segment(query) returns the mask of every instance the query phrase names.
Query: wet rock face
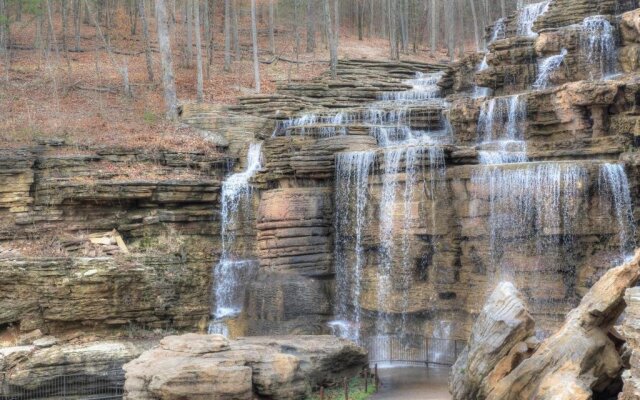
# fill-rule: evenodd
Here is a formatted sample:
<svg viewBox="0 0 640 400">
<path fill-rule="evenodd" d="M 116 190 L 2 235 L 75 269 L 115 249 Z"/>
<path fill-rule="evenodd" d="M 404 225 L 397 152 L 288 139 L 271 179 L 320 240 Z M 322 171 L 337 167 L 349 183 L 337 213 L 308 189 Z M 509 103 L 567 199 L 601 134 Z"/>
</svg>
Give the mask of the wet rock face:
<svg viewBox="0 0 640 400">
<path fill-rule="evenodd" d="M 276 399 L 301 399 L 307 396 L 311 388 L 337 382 L 344 376 L 351 377 L 367 365 L 366 351 L 347 341 L 327 336 L 263 337 L 243 338 L 231 341 L 217 335 L 201 335 L 189 334 L 181 336 L 170 336 L 160 341 L 160 346 L 144 353 L 137 359 L 125 365 L 126 377 L 126 399 L 179 399 L 187 397 L 193 399 L 227 398 L 251 400 L 256 395 Z"/>
</svg>

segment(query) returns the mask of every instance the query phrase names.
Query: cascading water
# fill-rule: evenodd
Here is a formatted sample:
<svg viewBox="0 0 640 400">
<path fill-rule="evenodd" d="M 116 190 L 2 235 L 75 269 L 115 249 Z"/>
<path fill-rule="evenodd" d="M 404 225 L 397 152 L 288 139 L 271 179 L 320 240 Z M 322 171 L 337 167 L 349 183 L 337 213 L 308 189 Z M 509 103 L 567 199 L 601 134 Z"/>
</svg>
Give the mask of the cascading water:
<svg viewBox="0 0 640 400">
<path fill-rule="evenodd" d="M 360 297 L 363 269 L 366 261 L 364 252 L 363 241 L 364 230 L 367 225 L 367 205 L 369 197 L 369 176 L 375 157 L 375 152 L 371 151 L 342 153 L 336 156 L 336 192 L 335 196 L 336 216 L 335 256 L 336 270 L 337 298 L 336 320 L 332 324 L 337 334 L 360 343 L 361 316 Z"/>
<path fill-rule="evenodd" d="M 372 171 L 376 153 L 383 162 L 379 203 L 379 227 L 378 236 L 380 247 L 377 259 L 376 277 L 377 281 L 376 296 L 378 312 L 375 318 L 375 337 L 388 337 L 406 332 L 407 312 L 410 308 L 409 293 L 413 283 L 413 260 L 410 255 L 412 229 L 415 218 L 415 189 L 422 176 L 423 161 L 427 155 L 430 159 L 431 175 L 431 191 L 434 221 L 436 191 L 444 187 L 444 150 L 438 145 L 448 140 L 451 134 L 450 127 L 442 116 L 442 129 L 430 130 L 412 129 L 411 111 L 426 106 L 441 114 L 444 104 L 438 83 L 444 74 L 418 74 L 415 79 L 405 82 L 413 88 L 403 92 L 385 92 L 366 109 L 358 112 L 362 123 L 369 128 L 370 135 L 375 136 L 382 151 L 347 153 L 341 154 L 336 160 L 336 241 L 335 252 L 337 291 L 336 321 L 331 323 L 335 333 L 357 341 L 363 339 L 363 317 L 360 303 L 361 281 L 366 263 L 362 240 L 365 231 L 370 226 L 365 216 L 369 215 L 369 175 Z"/>
<path fill-rule="evenodd" d="M 496 267 L 494 279 L 501 281 L 514 279 L 514 266 L 509 263 L 509 259 L 503 260 L 502 255 L 508 245 L 515 243 L 534 248 L 538 257 L 544 254 L 566 254 L 571 249 L 558 248 L 562 243 L 568 244 L 572 241 L 562 241 L 561 231 L 565 235 L 572 236 L 576 221 L 585 202 L 576 200 L 588 195 L 588 172 L 583 166 L 567 163 L 521 163 L 523 164 L 499 165 L 483 167 L 481 172 L 473 177 L 474 183 L 480 187 L 488 188 L 489 215 L 490 257 L 492 265 Z"/>
<path fill-rule="evenodd" d="M 581 28 L 581 51 L 588 65 L 593 67 L 590 72 L 590 79 L 604 79 L 616 73 L 617 68 L 616 65 L 617 55 L 615 33 L 614 29 L 610 22 L 603 16 L 592 16 L 584 19 Z"/>
<path fill-rule="evenodd" d="M 552 73 L 559 69 L 563 62 L 567 54 L 567 50 L 562 48 L 561 54 L 552 56 L 543 59 L 540 63 L 538 75 L 536 81 L 532 84 L 533 88 L 538 89 L 544 89 L 548 87 L 551 76 Z"/>
<path fill-rule="evenodd" d="M 636 235 L 635 224 L 633 214 L 633 208 L 628 179 L 626 173 L 622 164 L 615 164 L 607 163 L 602 166 L 600 170 L 599 182 L 599 190 L 604 202 L 609 203 L 609 207 L 612 211 L 616 219 L 617 225 L 618 246 L 620 250 L 620 260 L 623 260 L 634 248 L 636 244 Z"/>
<path fill-rule="evenodd" d="M 505 18 L 501 18 L 496 21 L 496 22 L 493 28 L 492 34 L 489 43 L 493 43 L 497 40 L 506 38 L 506 27 Z"/>
<path fill-rule="evenodd" d="M 247 255 L 236 247 L 236 231 L 242 229 L 250 211 L 250 202 L 252 193 L 250 179 L 262 168 L 261 157 L 261 151 L 262 143 L 254 143 L 249 146 L 245 170 L 230 176 L 223 182 L 221 198 L 221 228 L 222 250 L 220 261 L 214 268 L 213 274 L 214 288 L 214 306 L 213 319 L 209 327 L 209 333 L 229 334 L 225 320 L 235 316 L 241 312 L 244 295 L 245 282 L 249 281 L 257 268 L 255 260 L 247 259 Z"/>
<path fill-rule="evenodd" d="M 517 34 L 520 36 L 535 36 L 538 34 L 532 30 L 534 24 L 538 17 L 545 13 L 547 11 L 551 1 L 544 1 L 542 2 L 536 3 L 525 6 L 520 12 L 518 20 Z"/>
<path fill-rule="evenodd" d="M 483 164 L 496 164 L 520 162 L 527 162 L 526 149 L 526 143 L 523 139 L 523 135 L 527 113 L 527 105 L 525 97 L 520 94 L 506 97 L 497 97 L 487 101 L 483 105 L 480 112 L 477 129 L 479 148 L 479 161 Z"/>
</svg>

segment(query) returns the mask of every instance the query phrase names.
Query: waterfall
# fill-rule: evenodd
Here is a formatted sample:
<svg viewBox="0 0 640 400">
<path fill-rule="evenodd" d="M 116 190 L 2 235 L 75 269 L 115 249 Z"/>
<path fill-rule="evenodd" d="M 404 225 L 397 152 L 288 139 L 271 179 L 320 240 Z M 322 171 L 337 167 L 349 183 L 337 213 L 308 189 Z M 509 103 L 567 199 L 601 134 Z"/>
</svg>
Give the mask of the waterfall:
<svg viewBox="0 0 640 400">
<path fill-rule="evenodd" d="M 581 28 L 581 51 L 586 61 L 587 65 L 596 66 L 590 72 L 590 79 L 603 79 L 614 74 L 617 68 L 616 63 L 617 55 L 615 35 L 614 29 L 610 22 L 603 16 L 592 16 L 584 19 Z"/>
<path fill-rule="evenodd" d="M 607 202 L 615 217 L 617 226 L 618 244 L 620 251 L 620 260 L 623 260 L 635 247 L 636 243 L 635 236 L 636 236 L 635 223 L 633 215 L 633 208 L 628 179 L 622 164 L 612 164 L 608 163 L 603 165 L 600 170 L 599 181 L 600 194 L 603 198 L 604 202 Z"/>
<path fill-rule="evenodd" d="M 551 1 L 544 1 L 542 2 L 536 3 L 525 6 L 520 12 L 518 20 L 517 34 L 520 36 L 535 36 L 538 34 L 532 30 L 534 24 L 538 17 L 545 13 L 550 5 Z"/>
<path fill-rule="evenodd" d="M 506 27 L 505 18 L 501 18 L 496 21 L 496 22 L 493 28 L 491 38 L 489 43 L 493 43 L 497 40 L 506 38 Z"/>
<path fill-rule="evenodd" d="M 527 114 L 527 105 L 525 97 L 520 95 L 515 95 L 504 97 L 496 97 L 484 102 L 479 115 L 477 129 L 479 148 L 479 161 L 483 164 L 495 164 L 521 162 L 527 161 L 526 150 L 526 142 L 523 140 Z"/>
<path fill-rule="evenodd" d="M 360 298 L 362 275 L 365 259 L 363 243 L 364 230 L 368 224 L 366 212 L 369 194 L 369 176 L 376 154 L 372 151 L 365 152 L 351 152 L 336 155 L 335 234 L 335 252 L 337 296 L 336 311 L 337 320 L 332 324 L 340 330 L 340 336 L 359 342 L 360 338 L 361 311 Z"/>
<path fill-rule="evenodd" d="M 480 64 L 479 65 L 477 70 L 479 71 L 483 71 L 489 68 L 489 66 L 487 60 L 487 55 L 485 54 Z"/>
<path fill-rule="evenodd" d="M 540 63 L 538 75 L 536 81 L 532 84 L 533 88 L 538 89 L 544 89 L 548 87 L 550 78 L 552 73 L 559 69 L 565 58 L 567 54 L 567 50 L 562 48 L 561 54 L 552 56 L 543 59 Z"/>
<path fill-rule="evenodd" d="M 495 278 L 500 281 L 514 279 L 513 266 L 502 260 L 502 252 L 508 243 L 521 243 L 521 246 L 531 245 L 535 247 L 539 256 L 551 250 L 570 250 L 562 246 L 571 246 L 571 240 L 562 240 L 560 232 L 569 237 L 573 235 L 576 222 L 582 214 L 585 202 L 579 200 L 588 196 L 588 171 L 580 165 L 564 163 L 525 163 L 523 164 L 511 164 L 482 167 L 478 174 L 473 175 L 473 182 L 479 187 L 488 188 L 489 216 L 489 236 L 490 262 L 496 267 Z"/>
<path fill-rule="evenodd" d="M 250 180 L 262 167 L 261 158 L 261 151 L 262 143 L 252 143 L 249 147 L 245 170 L 230 176 L 223 182 L 221 197 L 221 230 L 222 250 L 221 257 L 213 272 L 215 310 L 213 314 L 213 320 L 209 327 L 209 332 L 227 334 L 227 327 L 223 320 L 235 316 L 241 312 L 244 295 L 244 283 L 248 282 L 257 269 L 255 260 L 247 259 L 245 254 L 240 250 L 236 248 L 236 230 L 242 229 L 246 222 L 247 216 L 251 211 L 251 198 L 252 192 Z"/>
<path fill-rule="evenodd" d="M 437 85 L 445 73 L 440 72 L 427 74 L 418 72 L 415 78 L 407 81 L 406 83 L 412 86 L 412 89 L 405 91 L 387 92 L 383 92 L 379 99 L 385 102 L 392 102 L 396 103 L 403 102 L 412 102 L 430 100 L 434 100 L 440 96 L 441 88 Z"/>
</svg>

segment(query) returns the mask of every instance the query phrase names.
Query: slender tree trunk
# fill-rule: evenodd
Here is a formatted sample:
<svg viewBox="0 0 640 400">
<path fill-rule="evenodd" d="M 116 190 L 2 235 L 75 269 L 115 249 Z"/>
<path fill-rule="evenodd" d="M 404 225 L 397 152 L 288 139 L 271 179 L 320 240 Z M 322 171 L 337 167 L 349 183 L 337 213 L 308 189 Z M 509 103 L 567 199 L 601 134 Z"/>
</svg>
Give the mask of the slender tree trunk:
<svg viewBox="0 0 640 400">
<path fill-rule="evenodd" d="M 256 7 L 256 0 L 251 0 L 251 24 L 252 36 L 253 58 L 254 77 L 255 83 L 255 89 L 257 93 L 261 93 L 261 86 L 259 66 L 258 51 L 258 39 L 257 30 Z"/>
<path fill-rule="evenodd" d="M 239 36 L 238 13 L 239 15 L 238 0 L 233 0 L 232 14 L 233 20 L 233 34 L 234 52 L 236 61 L 240 61 L 241 59 Z"/>
<path fill-rule="evenodd" d="M 299 7 L 299 0 L 293 0 L 294 2 L 293 30 L 294 34 L 295 46 L 294 52 L 295 51 L 296 60 L 298 60 L 300 51 L 300 40 L 299 17 L 298 13 Z"/>
<path fill-rule="evenodd" d="M 206 53 L 207 60 L 206 63 L 206 76 L 207 80 L 210 79 L 210 69 L 213 64 L 214 52 L 214 26 L 215 6 L 215 0 L 204 0 L 204 11 L 205 31 Z"/>
<path fill-rule="evenodd" d="M 438 7 L 437 0 L 431 0 L 431 30 L 430 39 L 431 41 L 430 50 L 433 56 L 436 53 L 438 40 L 437 41 L 438 29 Z"/>
<path fill-rule="evenodd" d="M 193 55 L 193 2 L 190 0 L 185 1 L 185 22 L 187 39 L 186 42 L 186 53 L 185 66 L 189 67 L 192 65 Z"/>
<path fill-rule="evenodd" d="M 362 0 L 356 0 L 357 14 L 357 20 L 358 36 L 358 40 L 362 41 L 363 39 L 363 14 L 364 16 L 363 8 L 363 4 Z"/>
<path fill-rule="evenodd" d="M 231 21 L 230 10 L 230 4 L 231 0 L 224 0 L 224 4 L 225 8 L 224 13 L 224 41 L 225 45 L 224 64 L 224 71 L 228 73 L 231 69 L 231 30 L 230 25 Z"/>
<path fill-rule="evenodd" d="M 164 94 L 166 113 L 167 118 L 172 119 L 177 119 L 177 97 L 174 76 L 170 38 L 168 26 L 168 18 L 165 0 L 155 0 L 156 15 L 158 44 L 160 49 L 163 77 Z"/>
<path fill-rule="evenodd" d="M 200 11 L 199 0 L 191 0 L 192 4 L 192 8 L 194 13 L 194 25 L 196 48 L 197 76 L 197 98 L 198 102 L 204 101 L 203 74 L 203 67 L 202 44 L 201 40 L 200 19 Z"/>
<path fill-rule="evenodd" d="M 138 0 L 138 13 L 142 20 L 143 36 L 144 40 L 145 52 L 145 56 L 148 78 L 149 82 L 154 82 L 154 77 L 153 66 L 151 49 L 150 38 L 149 33 L 148 20 L 145 8 L 145 0 Z"/>
<path fill-rule="evenodd" d="M 269 36 L 270 50 L 271 54 L 275 55 L 276 51 L 275 40 L 275 34 L 274 30 L 275 30 L 274 0 L 270 0 L 269 5 Z"/>
<path fill-rule="evenodd" d="M 80 4 L 80 0 L 74 0 L 73 8 L 74 14 L 74 30 L 75 48 L 76 52 L 80 50 L 80 41 L 81 19 L 81 12 L 82 8 Z"/>
<path fill-rule="evenodd" d="M 8 16 L 8 12 L 6 6 L 5 0 L 0 0 L 0 58 L 3 59 L 4 69 L 4 79 L 7 83 L 9 81 L 10 61 L 10 56 L 9 52 L 10 46 L 10 28 Z"/>
<path fill-rule="evenodd" d="M 315 15 L 314 0 L 308 0 L 307 7 L 307 52 L 311 53 L 315 51 L 316 45 L 316 26 Z"/>
<path fill-rule="evenodd" d="M 67 52 L 67 48 L 66 39 L 68 27 L 68 22 L 67 1 L 65 0 L 61 0 L 61 4 L 62 24 L 62 30 L 61 41 L 62 49 L 65 53 Z"/>
<path fill-rule="evenodd" d="M 327 39 L 330 49 L 330 66 L 332 78 L 335 79 L 337 78 L 337 47 L 335 38 L 336 34 L 333 30 L 333 26 L 331 17 L 330 6 L 330 0 L 323 0 L 323 9 L 326 28 L 327 34 Z"/>
</svg>

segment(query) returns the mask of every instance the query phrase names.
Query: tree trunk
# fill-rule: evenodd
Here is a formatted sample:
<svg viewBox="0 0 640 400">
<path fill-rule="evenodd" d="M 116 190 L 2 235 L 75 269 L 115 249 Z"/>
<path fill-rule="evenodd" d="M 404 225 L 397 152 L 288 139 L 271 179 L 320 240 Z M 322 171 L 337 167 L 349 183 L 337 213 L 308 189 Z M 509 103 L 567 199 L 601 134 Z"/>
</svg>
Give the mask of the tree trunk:
<svg viewBox="0 0 640 400">
<path fill-rule="evenodd" d="M 202 47 L 200 25 L 200 11 L 199 0 L 191 0 L 194 17 L 194 25 L 196 48 L 197 76 L 197 98 L 198 102 L 204 101 L 203 76 L 203 64 Z"/>
<path fill-rule="evenodd" d="M 307 9 L 307 52 L 311 53 L 315 51 L 316 45 L 316 26 L 315 15 L 314 0 L 308 0 Z"/>
<path fill-rule="evenodd" d="M 9 49 L 10 45 L 9 40 L 9 25 L 8 12 L 7 12 L 5 0 L 0 0 L 0 58 L 3 59 L 5 81 L 9 82 L 10 58 Z"/>
<path fill-rule="evenodd" d="M 190 0 L 185 1 L 185 21 L 186 33 L 187 37 L 186 39 L 185 66 L 189 68 L 192 64 L 193 56 L 193 12 L 193 2 Z"/>
<path fill-rule="evenodd" d="M 165 101 L 166 115 L 168 119 L 177 119 L 177 99 L 173 68 L 171 48 L 166 5 L 164 0 L 155 0 L 158 44 L 160 49 L 163 75 L 164 97 Z"/>
<path fill-rule="evenodd" d="M 335 79 L 337 78 L 337 48 L 336 41 L 334 38 L 336 35 L 333 30 L 330 8 L 330 0 L 323 0 L 323 9 L 326 29 L 327 35 L 327 39 L 330 49 L 330 66 L 332 78 Z"/>
<path fill-rule="evenodd" d="M 255 83 L 255 89 L 257 93 L 261 93 L 261 86 L 259 66 L 258 51 L 258 39 L 257 30 L 256 7 L 256 0 L 251 0 L 251 24 L 252 36 L 253 58 L 254 77 Z"/>
<path fill-rule="evenodd" d="M 224 71 L 228 73 L 231 69 L 231 41 L 230 24 L 231 20 L 230 11 L 230 4 L 231 0 L 225 0 L 224 7 L 225 5 L 224 16 L 224 39 L 225 43 L 224 66 Z"/>
<path fill-rule="evenodd" d="M 142 20 L 143 36 L 144 40 L 145 52 L 145 57 L 148 76 L 149 82 L 154 82 L 154 77 L 153 66 L 150 41 L 148 23 L 145 7 L 145 0 L 137 0 L 138 2 L 139 14 Z"/>
<path fill-rule="evenodd" d="M 363 39 L 363 14 L 364 16 L 363 5 L 362 0 L 356 0 L 357 12 L 357 20 L 358 36 L 358 40 L 362 41 Z"/>
<path fill-rule="evenodd" d="M 239 37 L 238 15 L 239 13 L 238 2 L 237 0 L 233 0 L 232 14 L 233 20 L 232 19 L 233 27 L 233 34 L 234 52 L 236 61 L 240 61 L 241 57 Z"/>
<path fill-rule="evenodd" d="M 74 4 L 73 8 L 74 14 L 74 28 L 75 46 L 75 50 L 78 51 L 80 50 L 80 41 L 81 19 L 81 12 L 82 8 L 80 4 L 80 0 L 74 0 Z"/>
<path fill-rule="evenodd" d="M 62 24 L 62 28 L 61 43 L 63 51 L 66 53 L 67 49 L 66 39 L 68 27 L 68 21 L 67 4 L 66 0 L 61 0 L 61 4 Z"/>
<path fill-rule="evenodd" d="M 431 0 L 431 26 L 430 41 L 431 39 L 430 50 L 432 55 L 436 55 L 435 54 L 437 50 L 437 46 L 438 40 L 437 41 L 438 29 L 438 15 L 437 0 Z"/>
<path fill-rule="evenodd" d="M 270 0 L 269 5 L 269 36 L 270 50 L 271 54 L 275 55 L 276 51 L 275 40 L 275 31 L 274 33 L 275 26 L 274 28 L 275 23 L 274 6 L 274 0 Z"/>
</svg>

